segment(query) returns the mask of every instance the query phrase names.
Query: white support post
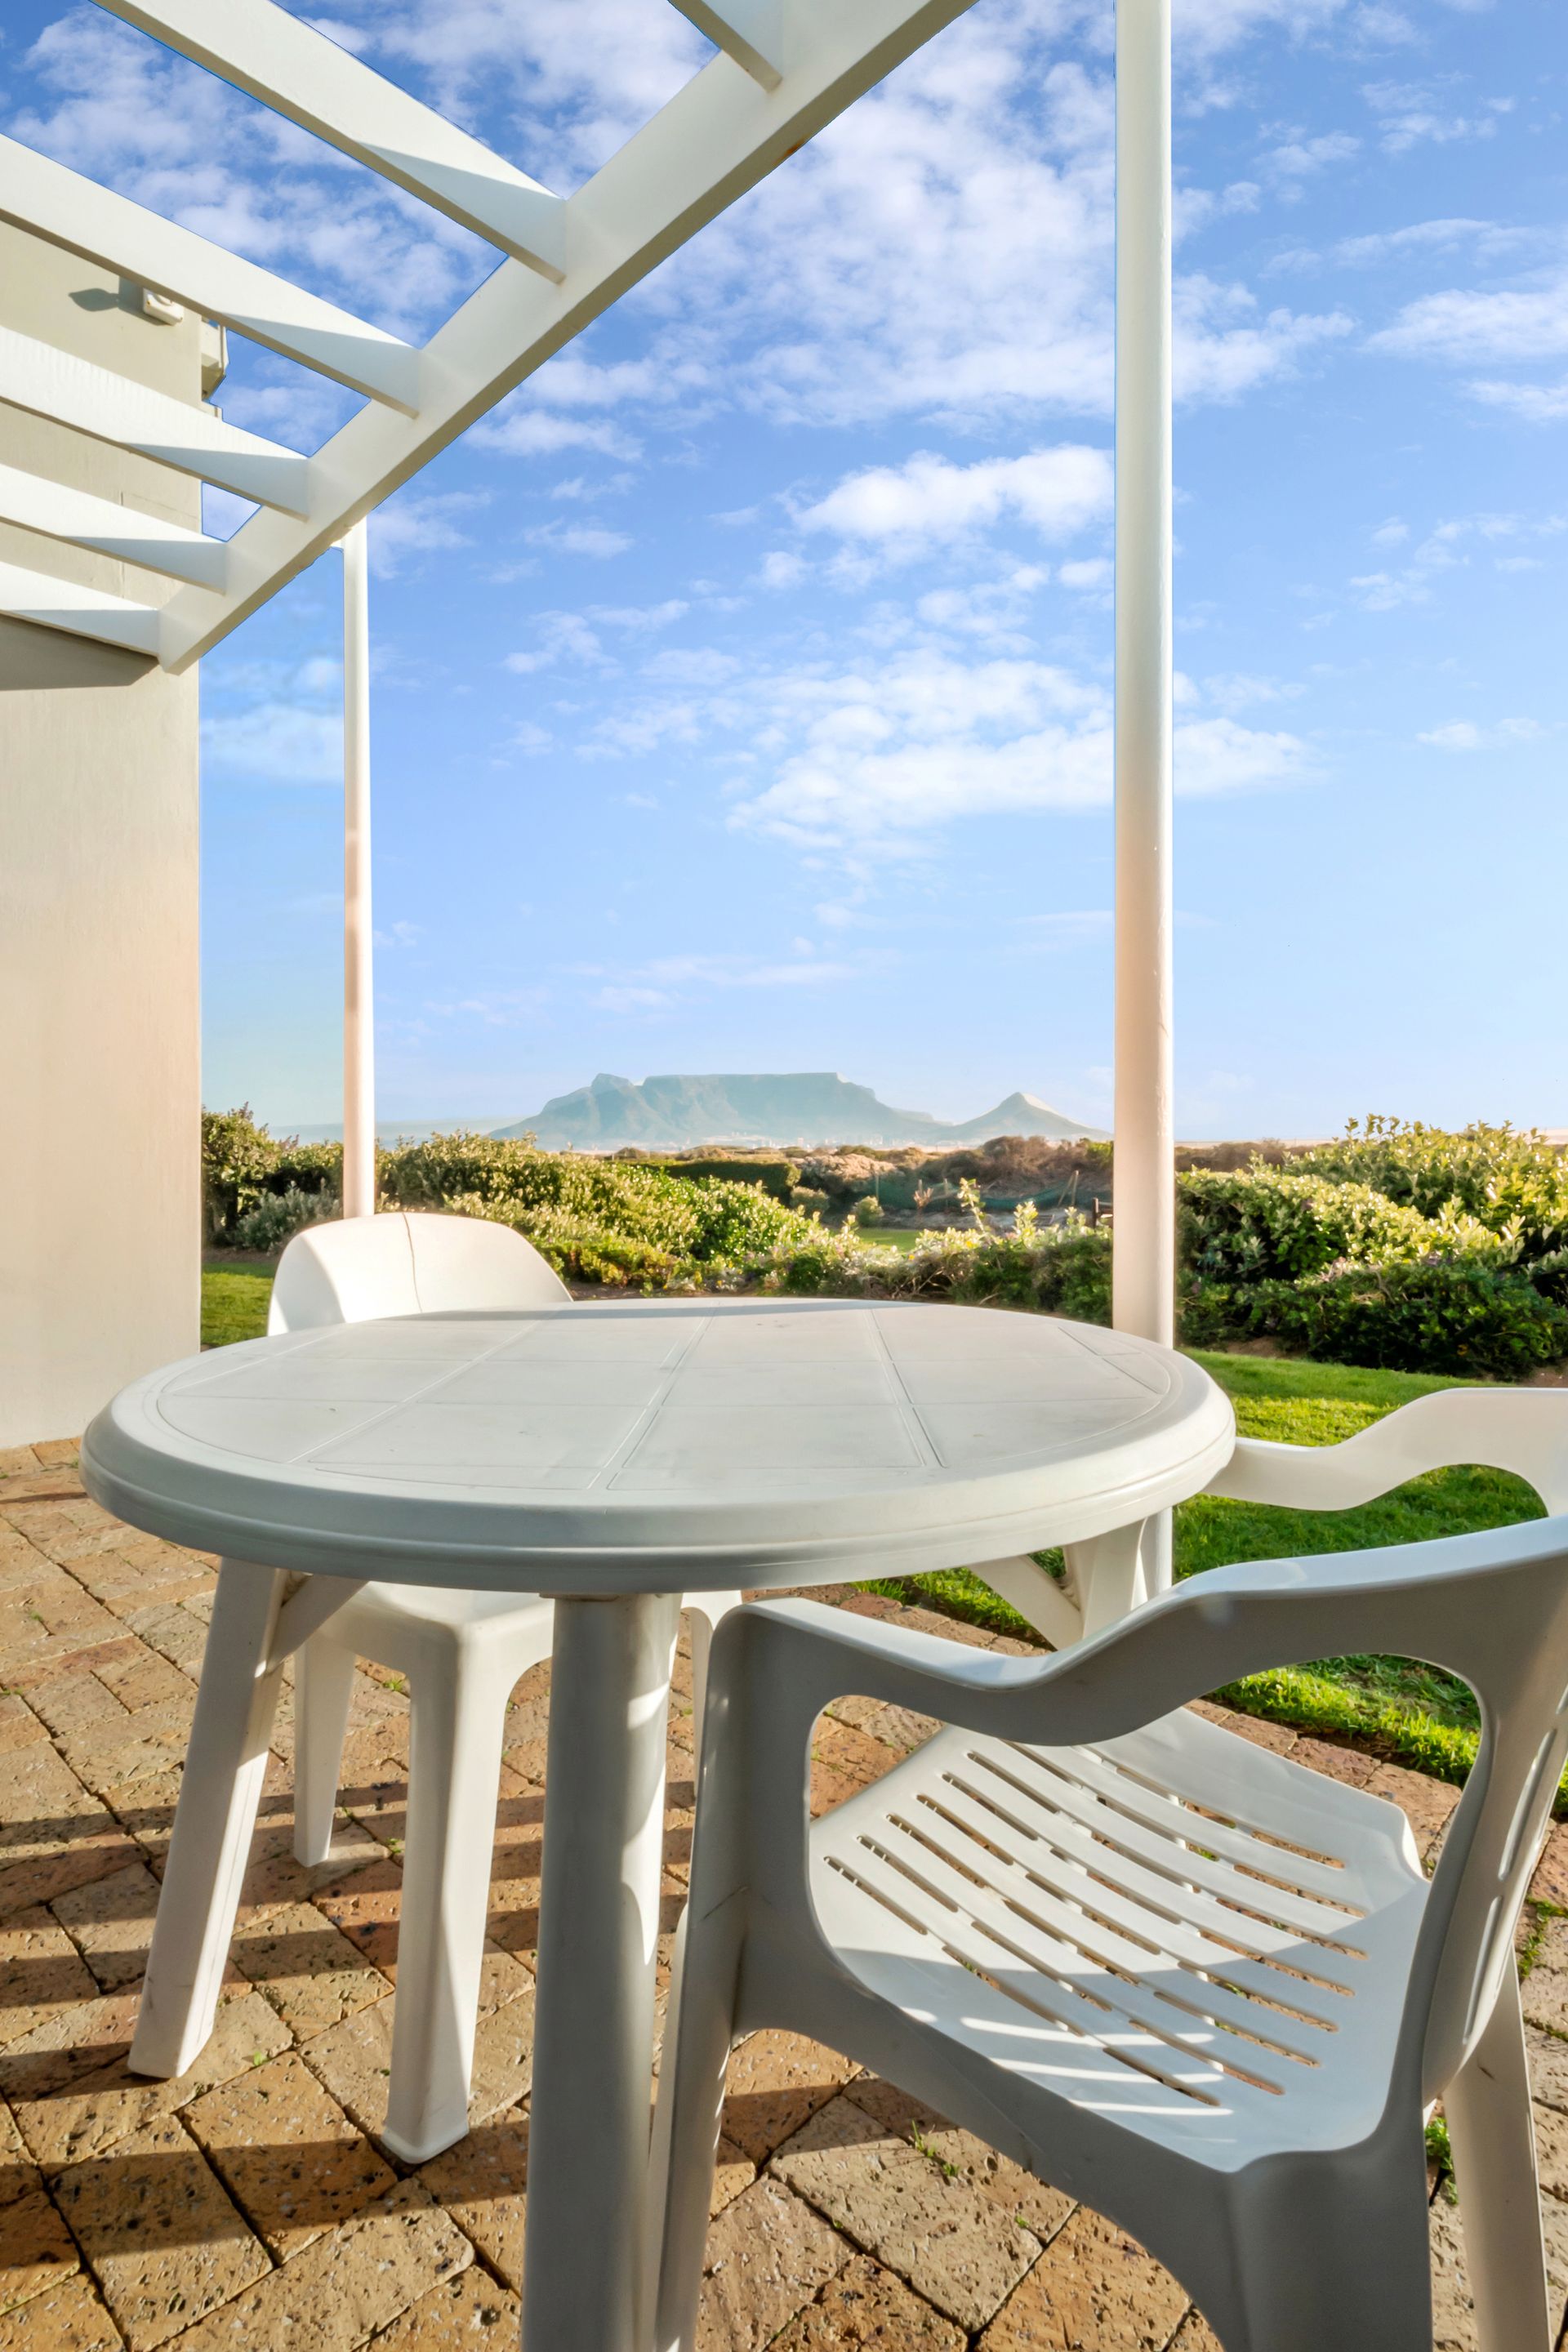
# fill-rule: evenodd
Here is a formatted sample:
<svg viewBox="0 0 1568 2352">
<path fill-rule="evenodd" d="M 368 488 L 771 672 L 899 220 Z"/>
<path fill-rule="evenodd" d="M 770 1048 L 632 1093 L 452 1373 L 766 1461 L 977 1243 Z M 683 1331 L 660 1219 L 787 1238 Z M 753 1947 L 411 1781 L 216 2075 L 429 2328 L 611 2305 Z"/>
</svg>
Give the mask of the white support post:
<svg viewBox="0 0 1568 2352">
<path fill-rule="evenodd" d="M 1115 806 L 1116 887 L 1113 1323 L 1166 1346 L 1173 1341 L 1175 1285 L 1173 1085 L 1173 601 L 1171 0 L 1116 0 Z M 1152 1593 L 1169 1581 L 1170 1522 L 1163 1514 L 1147 1530 L 1146 1583 Z"/>
<path fill-rule="evenodd" d="M 342 1214 L 347 1218 L 371 1215 L 375 1209 L 375 1149 L 373 946 L 369 731 L 370 722 L 367 530 L 362 519 L 343 539 L 344 983 Z"/>
</svg>

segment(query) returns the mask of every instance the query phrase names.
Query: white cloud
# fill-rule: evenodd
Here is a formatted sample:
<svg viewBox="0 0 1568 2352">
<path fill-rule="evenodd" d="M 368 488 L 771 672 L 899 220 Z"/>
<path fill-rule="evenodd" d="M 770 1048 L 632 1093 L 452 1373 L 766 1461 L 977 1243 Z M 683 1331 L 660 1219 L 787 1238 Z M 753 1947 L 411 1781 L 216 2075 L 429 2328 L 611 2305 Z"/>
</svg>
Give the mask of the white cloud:
<svg viewBox="0 0 1568 2352">
<path fill-rule="evenodd" d="M 596 560 L 606 560 L 626 552 L 635 543 L 630 536 L 598 526 L 568 524 L 556 520 L 527 530 L 523 535 L 528 543 L 543 546 L 555 552 L 578 555 Z"/>
<path fill-rule="evenodd" d="M 372 569 L 380 577 L 395 576 L 409 555 L 420 552 L 455 550 L 473 545 L 472 537 L 459 527 L 456 518 L 474 512 L 489 504 L 488 492 L 458 490 L 422 495 L 404 492 L 395 496 L 371 516 L 369 525 L 369 551 Z"/>
<path fill-rule="evenodd" d="M 600 638 L 582 614 L 557 611 L 536 614 L 537 643 L 529 647 L 506 656 L 504 667 L 514 674 L 531 675 L 566 659 L 592 667 L 604 667 L 607 661 Z"/>
<path fill-rule="evenodd" d="M 1363 95 L 1378 118 L 1381 145 L 1387 153 L 1401 154 L 1422 143 L 1448 144 L 1495 136 L 1500 118 L 1513 110 L 1511 99 L 1486 100 L 1478 113 L 1457 113 L 1445 105 L 1440 86 L 1386 83 L 1367 85 Z"/>
<path fill-rule="evenodd" d="M 1055 667 L 1023 659 L 994 659 L 967 664 L 928 651 L 900 656 L 872 672 L 802 671 L 747 684 L 754 744 L 773 768 L 771 782 L 742 784 L 732 824 L 778 836 L 805 848 L 891 849 L 912 846 L 921 835 L 963 816 L 1104 806 L 1110 799 L 1112 762 L 1109 700 L 1102 688 Z M 1307 747 L 1292 735 L 1250 731 L 1226 717 L 1187 722 L 1177 730 L 1177 786 L 1184 794 L 1205 796 L 1290 782 L 1308 771 Z"/>
<path fill-rule="evenodd" d="M 1469 721 L 1453 721 L 1419 734 L 1417 739 L 1421 743 L 1444 751 L 1460 752 L 1493 751 L 1539 740 L 1547 730 L 1531 718 L 1507 718 L 1487 728 Z"/>
<path fill-rule="evenodd" d="M 1063 445 L 1012 458 L 989 458 L 963 466 L 923 452 L 897 467 L 875 467 L 847 477 L 822 499 L 796 513 L 799 527 L 876 548 L 894 562 L 915 555 L 929 546 L 975 533 L 1005 518 L 1017 518 L 1048 539 L 1068 538 L 1110 510 L 1112 494 L 1111 463 L 1107 451 L 1081 445 Z"/>
<path fill-rule="evenodd" d="M 1469 563 L 1473 543 L 1494 547 L 1500 541 L 1557 537 L 1568 527 L 1568 516 L 1545 512 L 1529 516 L 1485 511 L 1439 522 L 1414 550 L 1406 566 L 1397 572 L 1384 570 L 1352 578 L 1350 584 L 1358 601 L 1366 610 L 1382 611 L 1428 602 L 1439 575 Z M 1403 521 L 1391 520 L 1373 534 L 1374 543 L 1390 546 L 1401 543 L 1411 535 Z"/>
<path fill-rule="evenodd" d="M 204 772 L 210 777 L 231 775 L 291 783 L 341 782 L 342 772 L 342 739 L 341 712 L 315 710 L 279 701 L 267 701 L 242 712 L 211 717 L 203 722 Z"/>
<path fill-rule="evenodd" d="M 1301 134 L 1288 138 L 1266 152 L 1261 159 L 1264 169 L 1292 200 L 1300 200 L 1302 182 L 1354 159 L 1361 152 L 1361 139 L 1346 132 L 1330 132 L 1309 137 Z"/>
<path fill-rule="evenodd" d="M 567 449 L 584 449 L 625 462 L 634 460 L 641 455 L 641 443 L 618 427 L 603 422 L 544 411 L 528 403 L 521 392 L 504 403 L 473 427 L 469 438 L 478 446 L 520 457 L 551 456 Z"/>
<path fill-rule="evenodd" d="M 1554 383 L 1516 383 L 1496 379 L 1477 379 L 1467 387 L 1472 396 L 1486 404 L 1510 411 L 1527 424 L 1546 424 L 1568 420 L 1568 377 Z"/>
<path fill-rule="evenodd" d="M 1471 367 L 1491 363 L 1553 359 L 1568 352 L 1568 271 L 1527 288 L 1489 291 L 1453 289 L 1420 298 L 1405 306 L 1393 323 L 1370 338 L 1370 348 L 1395 354 Z"/>
</svg>

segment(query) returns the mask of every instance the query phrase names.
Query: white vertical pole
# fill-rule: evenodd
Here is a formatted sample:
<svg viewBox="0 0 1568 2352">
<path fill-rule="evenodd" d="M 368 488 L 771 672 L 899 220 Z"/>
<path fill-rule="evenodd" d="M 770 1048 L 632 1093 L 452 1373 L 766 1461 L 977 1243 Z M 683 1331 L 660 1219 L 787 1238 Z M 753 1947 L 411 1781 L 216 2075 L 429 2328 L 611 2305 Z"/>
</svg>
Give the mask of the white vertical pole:
<svg viewBox="0 0 1568 2352">
<path fill-rule="evenodd" d="M 375 1207 L 375 1150 L 370 778 L 370 709 L 367 533 L 363 519 L 343 539 L 344 982 L 342 1213 L 345 1218 L 371 1215 Z"/>
<path fill-rule="evenodd" d="M 1115 812 L 1116 908 L 1113 1323 L 1168 1346 L 1173 1338 L 1175 1281 L 1173 1087 L 1173 606 L 1171 0 L 1116 0 Z M 1152 1591 L 1170 1581 L 1170 1521 L 1163 1514 L 1145 1538 L 1145 1582 Z"/>
<path fill-rule="evenodd" d="M 1173 1330 L 1174 1265 L 1172 1082 L 1173 541 L 1172 524 L 1170 0 L 1117 0 L 1116 562 L 1115 680 L 1116 973 L 1113 1319 L 1118 1327 L 1169 1345 Z"/>
</svg>

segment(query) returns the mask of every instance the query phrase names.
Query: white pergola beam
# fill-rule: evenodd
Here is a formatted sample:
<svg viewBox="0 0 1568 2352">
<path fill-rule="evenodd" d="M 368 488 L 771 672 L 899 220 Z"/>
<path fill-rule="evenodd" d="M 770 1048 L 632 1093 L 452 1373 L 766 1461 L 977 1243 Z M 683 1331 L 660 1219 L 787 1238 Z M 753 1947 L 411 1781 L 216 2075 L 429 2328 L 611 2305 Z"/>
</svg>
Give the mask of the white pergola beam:
<svg viewBox="0 0 1568 2352">
<path fill-rule="evenodd" d="M 791 69 L 772 93 L 738 78 L 727 58 L 712 60 L 567 203 L 568 277 L 558 288 L 514 262 L 503 263 L 426 345 L 426 404 L 417 421 L 370 405 L 352 419 L 311 458 L 312 501 L 302 521 L 267 512 L 252 517 L 229 541 L 230 586 L 222 607 L 187 589 L 164 606 L 161 659 L 176 671 L 195 661 L 563 347 L 649 271 L 970 5 L 967 0 L 784 0 L 784 28 Z"/>
<path fill-rule="evenodd" d="M 474 231 L 517 259 L 557 281 L 564 272 L 564 201 L 365 64 L 305 21 L 267 0 L 102 0 L 102 5 Z"/>
<path fill-rule="evenodd" d="M 19 566 L 0 562 L 0 614 L 153 656 L 159 650 L 158 610 Z"/>
<path fill-rule="evenodd" d="M 211 407 L 174 398 L 11 330 L 0 328 L 0 400 L 136 453 L 301 520 L 311 511 L 312 460 L 226 423 Z"/>
<path fill-rule="evenodd" d="M 781 0 L 673 0 L 673 5 L 712 42 L 751 75 L 766 90 L 777 89 L 783 78 L 784 30 Z"/>
<path fill-rule="evenodd" d="M 261 344 L 411 415 L 418 410 L 419 352 L 312 294 L 8 138 L 0 137 L 0 217 L 222 322 Z"/>
<path fill-rule="evenodd" d="M 226 544 L 177 523 L 8 466 L 0 466 L 0 520 L 212 591 L 225 587 Z"/>
</svg>

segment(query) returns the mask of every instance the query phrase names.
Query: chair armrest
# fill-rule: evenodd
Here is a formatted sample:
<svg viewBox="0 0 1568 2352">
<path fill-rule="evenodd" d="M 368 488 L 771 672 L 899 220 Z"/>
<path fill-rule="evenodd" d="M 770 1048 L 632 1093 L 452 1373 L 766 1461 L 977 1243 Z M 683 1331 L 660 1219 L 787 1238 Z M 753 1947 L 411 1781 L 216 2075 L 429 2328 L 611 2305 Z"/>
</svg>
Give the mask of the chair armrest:
<svg viewBox="0 0 1568 2352">
<path fill-rule="evenodd" d="M 1198 1575 L 1070 1649 L 1039 1660 L 1007 1656 L 807 1601 L 757 1601 L 726 1620 L 715 1638 L 709 1702 L 711 1726 L 721 1738 L 725 1693 L 738 1675 L 747 1681 L 752 1710 L 771 1719 L 769 1745 L 800 1743 L 818 1713 L 836 1699 L 855 1693 L 1002 1738 L 1065 1745 L 1106 1739 L 1142 1727 L 1219 1685 L 1245 1675 L 1330 1654 L 1372 1653 L 1415 1655 L 1466 1677 L 1489 1708 L 1506 1706 L 1542 1620 L 1542 1581 L 1554 1592 L 1568 1580 L 1568 1519 L 1550 1519 L 1384 1549 L 1240 1564 Z"/>
<path fill-rule="evenodd" d="M 1345 1509 L 1371 1500 L 1414 1477 L 1442 1467 L 1473 1464 L 1510 1472 L 1534 1487 L 1550 1513 L 1568 1513 L 1568 1391 L 1454 1388 L 1421 1397 L 1340 1444 L 1317 1448 L 1239 1437 L 1230 1460 L 1205 1490 L 1217 1496 L 1302 1509 Z"/>
</svg>

